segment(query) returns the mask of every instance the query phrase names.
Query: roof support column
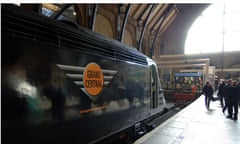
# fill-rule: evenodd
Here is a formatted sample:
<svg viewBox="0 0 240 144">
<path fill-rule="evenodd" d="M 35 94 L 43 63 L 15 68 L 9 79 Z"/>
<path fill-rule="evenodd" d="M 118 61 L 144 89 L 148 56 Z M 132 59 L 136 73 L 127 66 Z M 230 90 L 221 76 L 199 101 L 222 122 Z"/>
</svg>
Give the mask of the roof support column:
<svg viewBox="0 0 240 144">
<path fill-rule="evenodd" d="M 139 41 L 138 46 L 138 50 L 141 51 L 142 51 L 142 41 L 146 27 L 148 23 L 150 17 L 154 8 L 155 8 L 155 5 L 152 4 L 148 6 L 151 7 L 151 8 L 144 23 L 144 25 L 142 29 Z"/>
<path fill-rule="evenodd" d="M 69 4 L 65 4 L 62 9 L 58 12 L 57 11 L 56 15 L 53 15 L 54 20 L 55 19 L 59 19 L 58 18 L 65 10 L 71 6 L 73 5 Z"/>
<path fill-rule="evenodd" d="M 125 16 L 123 22 L 121 32 L 119 41 L 122 42 L 123 42 L 124 36 L 125 27 L 126 25 L 128 16 L 131 8 L 131 4 L 128 4 L 127 9 L 125 12 Z"/>
<path fill-rule="evenodd" d="M 169 4 L 169 5 L 165 11 L 164 12 L 162 16 L 161 18 L 160 16 L 160 19 L 163 18 L 160 24 L 157 32 L 152 43 L 152 45 L 150 51 L 150 57 L 152 58 L 154 50 L 155 42 L 160 32 L 161 28 L 162 25 L 168 15 L 173 7 L 173 4 Z"/>
<path fill-rule="evenodd" d="M 91 30 L 94 31 L 96 19 L 97 12 L 98 6 L 98 4 L 95 4 L 94 6 L 92 19 L 91 22 Z"/>
</svg>

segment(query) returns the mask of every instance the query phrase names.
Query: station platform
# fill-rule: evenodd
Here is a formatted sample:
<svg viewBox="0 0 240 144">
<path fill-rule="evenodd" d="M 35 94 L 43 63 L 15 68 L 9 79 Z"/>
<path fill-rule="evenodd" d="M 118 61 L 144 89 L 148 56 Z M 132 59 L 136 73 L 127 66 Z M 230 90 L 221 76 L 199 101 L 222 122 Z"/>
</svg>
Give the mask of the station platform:
<svg viewBox="0 0 240 144">
<path fill-rule="evenodd" d="M 219 101 L 211 102 L 209 111 L 207 110 L 204 104 L 204 96 L 202 95 L 192 103 L 177 113 L 157 127 L 153 130 L 134 142 L 134 144 L 240 144 L 240 120 L 235 121 L 231 119 L 226 119 L 227 113 L 227 109 L 223 115 L 222 110 Z M 238 118 L 240 117 L 238 114 Z"/>
</svg>

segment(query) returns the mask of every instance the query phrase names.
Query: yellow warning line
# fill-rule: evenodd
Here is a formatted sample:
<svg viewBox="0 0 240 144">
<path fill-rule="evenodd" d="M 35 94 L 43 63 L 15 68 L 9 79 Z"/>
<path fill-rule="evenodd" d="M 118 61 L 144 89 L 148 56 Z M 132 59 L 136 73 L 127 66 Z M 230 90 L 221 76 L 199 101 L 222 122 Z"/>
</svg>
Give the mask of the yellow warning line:
<svg viewBox="0 0 240 144">
<path fill-rule="evenodd" d="M 106 109 L 106 106 L 101 106 L 92 108 L 88 109 L 82 110 L 81 109 L 80 114 L 88 113 L 94 111 L 101 110 L 102 109 Z"/>
</svg>

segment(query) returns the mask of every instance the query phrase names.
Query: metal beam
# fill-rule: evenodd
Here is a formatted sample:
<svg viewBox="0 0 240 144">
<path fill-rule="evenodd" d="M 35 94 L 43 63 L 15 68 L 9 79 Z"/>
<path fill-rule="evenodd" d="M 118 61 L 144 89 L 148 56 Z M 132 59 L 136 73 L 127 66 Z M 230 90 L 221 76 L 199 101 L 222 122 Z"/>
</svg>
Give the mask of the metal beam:
<svg viewBox="0 0 240 144">
<path fill-rule="evenodd" d="M 178 63 L 192 62 L 208 62 L 211 60 L 208 58 L 204 59 L 190 59 L 182 60 L 168 61 L 160 61 L 156 63 L 158 64 L 165 64 Z"/>
<path fill-rule="evenodd" d="M 205 63 L 202 63 L 198 64 L 181 64 L 177 65 L 179 64 L 173 65 L 158 65 L 159 68 L 176 68 L 183 67 L 181 68 L 188 67 L 202 67 L 208 65 Z"/>
<path fill-rule="evenodd" d="M 91 24 L 91 30 L 94 31 L 96 19 L 97 12 L 98 6 L 98 4 L 95 4 L 94 6 L 92 19 Z"/>
<path fill-rule="evenodd" d="M 178 55 L 160 55 L 160 58 L 174 58 L 183 57 L 187 57 L 189 55 L 180 54 L 176 54 Z"/>
<path fill-rule="evenodd" d="M 120 38 L 120 42 L 122 42 L 123 41 L 125 28 L 127 21 L 129 13 L 131 8 L 131 4 L 128 4 L 127 9 L 125 13 L 125 15 L 122 26 Z"/>
<path fill-rule="evenodd" d="M 224 67 L 224 50 L 225 46 L 224 48 L 225 43 L 224 45 L 225 39 L 225 3 L 223 3 L 223 8 L 222 23 L 222 50 L 221 63 L 221 67 L 222 71 Z"/>
<path fill-rule="evenodd" d="M 220 71 L 227 72 L 240 72 L 240 68 L 233 68 L 229 69 L 215 69 L 215 72 L 222 72 Z"/>
<path fill-rule="evenodd" d="M 168 6 L 167 4 L 160 4 L 162 5 L 158 8 L 156 9 L 158 10 L 154 16 L 153 18 L 152 16 L 152 19 L 149 23 L 148 27 L 152 28 L 150 29 L 153 30 L 152 26 L 153 28 L 153 25 L 157 22 L 155 21 L 159 21 L 159 19 L 162 15 L 164 11 Z"/>
<path fill-rule="evenodd" d="M 159 34 L 160 37 L 166 30 L 169 26 L 175 19 L 177 17 L 177 13 L 175 8 L 174 10 L 172 10 L 170 14 L 169 14 L 167 18 L 163 24 L 162 28 L 160 29 L 162 29 L 160 33 Z"/>
<path fill-rule="evenodd" d="M 215 69 L 215 72 L 223 72 L 221 71 L 226 72 L 240 72 L 240 68 L 232 68 L 228 69 Z M 187 70 L 184 69 L 179 71 L 182 72 L 203 72 L 203 69 L 185 69 Z"/>
<path fill-rule="evenodd" d="M 178 70 L 181 72 L 199 72 L 203 73 L 204 70 L 202 69 L 184 69 L 182 70 Z"/>
<path fill-rule="evenodd" d="M 147 6 L 140 15 L 140 18 L 139 16 L 138 21 L 141 20 L 142 20 L 142 18 L 145 13 L 152 5 L 153 4 L 148 4 L 148 8 Z"/>
<path fill-rule="evenodd" d="M 152 13 L 155 6 L 156 5 L 151 4 L 153 5 L 148 5 L 150 6 L 148 8 L 152 7 L 151 8 L 144 23 L 144 25 L 142 29 L 139 41 L 138 46 L 138 50 L 141 51 L 142 51 L 142 41 L 144 34 L 146 28 L 150 17 Z"/>
<path fill-rule="evenodd" d="M 57 19 L 65 10 L 71 6 L 73 5 L 71 4 L 65 4 L 61 10 L 57 13 L 55 13 L 57 14 L 53 16 L 53 19 Z"/>
<path fill-rule="evenodd" d="M 165 11 L 159 16 L 157 21 L 155 21 L 155 22 L 152 26 L 150 30 L 153 31 L 155 29 L 153 28 L 157 26 L 156 25 L 160 22 L 158 21 L 162 21 L 161 20 L 164 15 L 164 12 L 167 10 L 163 10 Z M 169 5 L 168 6 L 164 9 L 168 9 Z M 162 9 L 158 10 L 161 11 L 161 10 Z M 166 5 L 167 5 L 167 4 L 166 3 Z"/>
<path fill-rule="evenodd" d="M 133 18 L 137 19 L 139 17 L 138 14 L 139 16 L 141 11 L 139 10 L 145 7 L 145 4 L 139 4 L 139 6 L 134 14 L 133 13 Z"/>
<path fill-rule="evenodd" d="M 150 50 L 151 50 L 150 53 L 151 58 L 152 58 L 154 49 L 155 42 L 157 38 L 159 33 L 160 33 L 161 27 L 164 21 L 170 12 L 171 10 L 174 6 L 173 4 L 169 4 L 169 5 L 165 11 L 164 12 L 162 18 L 163 16 L 163 20 L 161 22 L 157 32 L 152 43 L 152 46 Z"/>
</svg>

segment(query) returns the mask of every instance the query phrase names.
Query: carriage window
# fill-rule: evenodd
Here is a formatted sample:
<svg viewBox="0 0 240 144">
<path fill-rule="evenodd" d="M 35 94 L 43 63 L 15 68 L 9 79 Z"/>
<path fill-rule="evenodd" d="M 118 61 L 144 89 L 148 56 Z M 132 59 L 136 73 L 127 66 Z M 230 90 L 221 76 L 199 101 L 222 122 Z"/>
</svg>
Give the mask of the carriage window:
<svg viewBox="0 0 240 144">
<path fill-rule="evenodd" d="M 153 64 L 151 67 L 151 108 L 156 108 L 158 104 L 158 88 L 157 75 L 156 68 Z"/>
<path fill-rule="evenodd" d="M 46 6 L 44 7 L 43 5 L 42 10 L 42 15 L 49 17 L 54 13 L 54 10 L 50 9 L 49 10 Z"/>
<path fill-rule="evenodd" d="M 68 6 L 64 4 L 43 4 L 42 7 L 42 15 L 53 18 L 56 18 L 58 20 L 70 21 L 75 23 L 76 21 L 76 16 L 77 14 L 75 10 L 73 4 L 72 6 Z"/>
</svg>

